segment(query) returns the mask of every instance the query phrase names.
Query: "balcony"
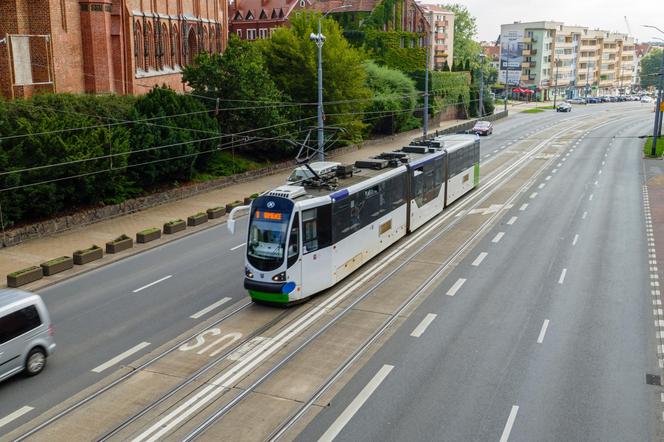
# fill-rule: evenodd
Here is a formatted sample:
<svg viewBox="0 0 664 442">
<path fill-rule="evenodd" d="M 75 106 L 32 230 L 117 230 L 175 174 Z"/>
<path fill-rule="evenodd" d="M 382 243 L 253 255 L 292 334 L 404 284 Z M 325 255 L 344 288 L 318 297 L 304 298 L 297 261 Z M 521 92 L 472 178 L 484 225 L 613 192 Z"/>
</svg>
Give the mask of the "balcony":
<svg viewBox="0 0 664 442">
<path fill-rule="evenodd" d="M 534 41 L 533 37 L 527 37 L 527 36 L 523 38 L 523 42 L 526 43 L 533 43 L 535 40 Z"/>
<path fill-rule="evenodd" d="M 531 74 L 527 75 L 521 75 L 520 78 L 521 81 L 531 81 L 535 80 L 535 76 L 534 74 Z"/>
</svg>

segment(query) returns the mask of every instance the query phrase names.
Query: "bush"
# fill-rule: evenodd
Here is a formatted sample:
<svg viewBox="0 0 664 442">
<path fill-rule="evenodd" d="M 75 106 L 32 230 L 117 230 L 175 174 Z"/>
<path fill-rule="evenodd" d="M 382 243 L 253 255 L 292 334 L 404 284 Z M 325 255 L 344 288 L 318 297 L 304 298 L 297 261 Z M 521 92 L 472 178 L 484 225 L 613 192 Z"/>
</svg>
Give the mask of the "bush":
<svg viewBox="0 0 664 442">
<path fill-rule="evenodd" d="M 367 75 L 366 85 L 373 92 L 373 99 L 366 111 L 365 121 L 369 124 L 371 132 L 376 133 L 390 134 L 403 131 L 412 126 L 413 114 L 417 101 L 417 92 L 414 81 L 400 71 L 383 66 L 379 66 L 369 60 L 364 65 Z"/>
</svg>

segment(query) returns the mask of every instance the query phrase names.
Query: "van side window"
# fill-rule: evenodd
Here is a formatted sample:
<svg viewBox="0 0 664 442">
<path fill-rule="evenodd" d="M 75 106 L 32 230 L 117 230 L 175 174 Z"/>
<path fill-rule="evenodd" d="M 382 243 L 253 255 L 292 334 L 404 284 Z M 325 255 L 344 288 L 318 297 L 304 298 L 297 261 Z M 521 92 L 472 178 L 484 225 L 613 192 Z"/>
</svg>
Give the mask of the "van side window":
<svg viewBox="0 0 664 442">
<path fill-rule="evenodd" d="M 2 317 L 0 317 L 0 344 L 7 342 L 27 332 L 36 328 L 42 324 L 42 322 L 36 307 L 32 305 Z"/>
</svg>

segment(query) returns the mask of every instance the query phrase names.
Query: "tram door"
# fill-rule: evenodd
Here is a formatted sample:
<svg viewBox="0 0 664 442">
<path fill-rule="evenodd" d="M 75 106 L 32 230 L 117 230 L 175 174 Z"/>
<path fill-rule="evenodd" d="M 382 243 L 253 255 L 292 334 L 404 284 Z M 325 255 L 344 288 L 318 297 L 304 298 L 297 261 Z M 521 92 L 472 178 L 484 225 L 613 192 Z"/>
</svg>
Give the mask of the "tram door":
<svg viewBox="0 0 664 442">
<path fill-rule="evenodd" d="M 331 214 L 331 205 L 326 205 L 302 211 L 302 230 L 303 234 L 302 263 L 302 284 L 304 295 L 307 296 L 318 292 L 332 285 L 333 259 L 332 255 Z"/>
</svg>

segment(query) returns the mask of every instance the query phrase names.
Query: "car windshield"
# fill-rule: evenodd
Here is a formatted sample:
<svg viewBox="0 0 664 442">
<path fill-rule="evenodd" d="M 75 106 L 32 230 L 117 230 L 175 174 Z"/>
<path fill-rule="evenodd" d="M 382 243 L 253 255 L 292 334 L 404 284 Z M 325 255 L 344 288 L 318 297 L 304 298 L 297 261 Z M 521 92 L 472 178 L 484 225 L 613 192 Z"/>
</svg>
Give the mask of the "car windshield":
<svg viewBox="0 0 664 442">
<path fill-rule="evenodd" d="M 284 260 L 285 247 L 287 235 L 287 231 L 290 214 L 288 213 L 255 210 L 252 214 L 250 223 L 247 253 L 253 265 L 262 270 L 267 270 L 277 268 Z"/>
<path fill-rule="evenodd" d="M 478 127 L 488 127 L 490 123 L 488 122 L 477 122 L 476 125 Z"/>
</svg>

